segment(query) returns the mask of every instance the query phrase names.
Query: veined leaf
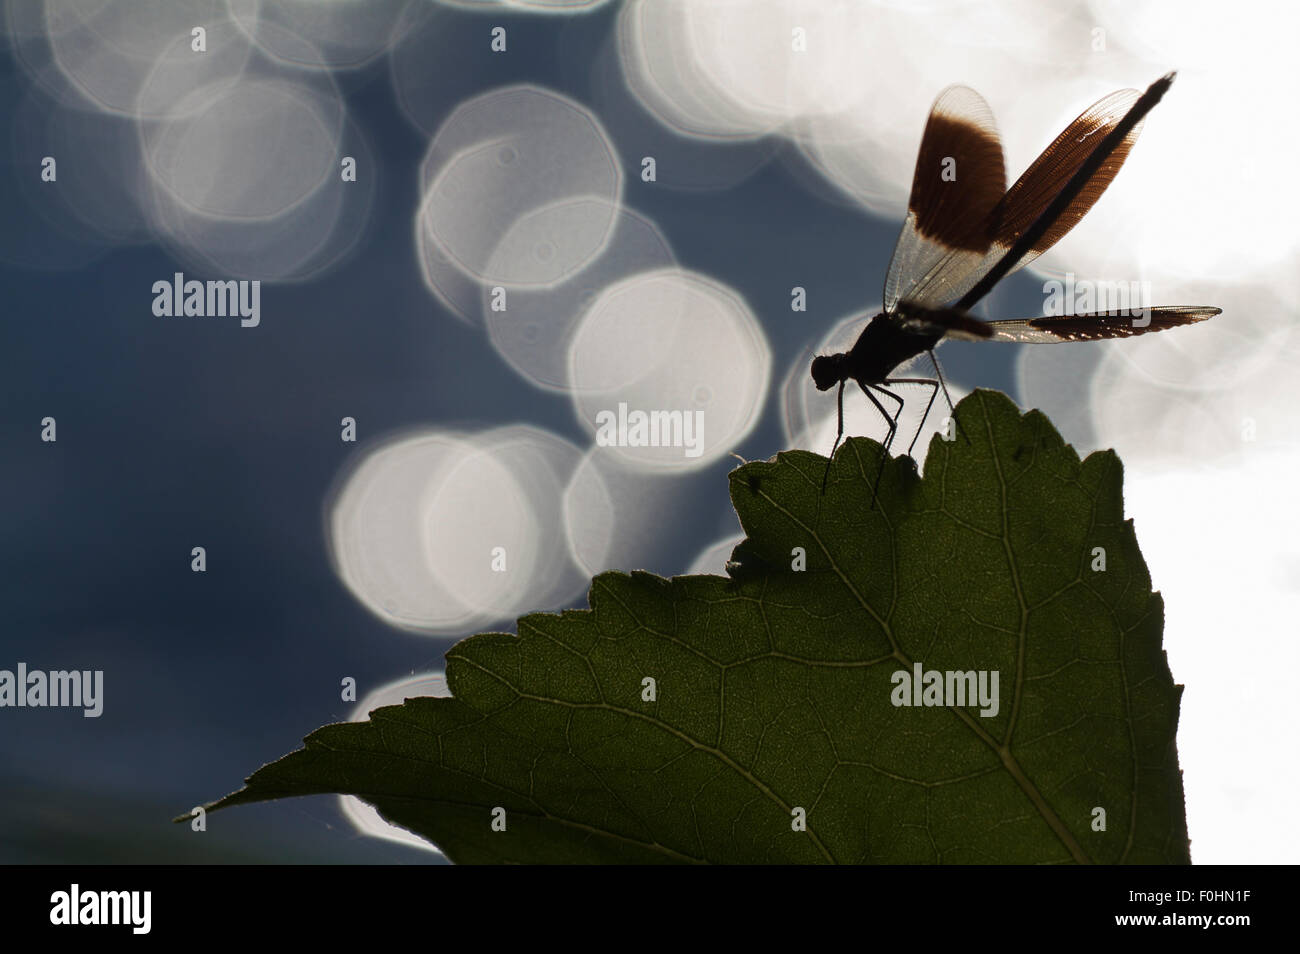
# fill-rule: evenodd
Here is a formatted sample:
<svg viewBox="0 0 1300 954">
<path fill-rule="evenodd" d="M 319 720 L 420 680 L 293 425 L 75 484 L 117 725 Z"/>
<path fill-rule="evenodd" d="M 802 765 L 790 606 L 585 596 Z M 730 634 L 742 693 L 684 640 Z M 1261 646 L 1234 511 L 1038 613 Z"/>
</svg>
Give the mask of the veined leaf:
<svg viewBox="0 0 1300 954">
<path fill-rule="evenodd" d="M 880 446 L 851 438 L 837 455 L 824 496 L 820 491 L 825 458 L 797 450 L 739 467 L 731 476 L 731 498 L 748 537 L 736 550 L 730 577 L 605 573 L 592 580 L 589 610 L 524 616 L 515 635 L 486 633 L 460 642 L 446 654 L 451 699 L 418 698 L 372 712 L 368 722 L 325 726 L 308 736 L 305 747 L 253 773 L 244 788 L 210 807 L 316 793 L 350 793 L 372 803 L 389 821 L 426 836 L 457 862 L 1188 863 L 1189 849 L 1175 741 L 1179 696 L 1161 646 L 1162 610 L 1122 506 L 1120 462 L 1111 451 L 1081 461 L 1037 411 L 1024 416 L 1001 394 L 977 390 L 956 409 L 961 437 L 932 442 L 923 479 L 907 457 L 889 461 L 872 508 Z"/>
</svg>

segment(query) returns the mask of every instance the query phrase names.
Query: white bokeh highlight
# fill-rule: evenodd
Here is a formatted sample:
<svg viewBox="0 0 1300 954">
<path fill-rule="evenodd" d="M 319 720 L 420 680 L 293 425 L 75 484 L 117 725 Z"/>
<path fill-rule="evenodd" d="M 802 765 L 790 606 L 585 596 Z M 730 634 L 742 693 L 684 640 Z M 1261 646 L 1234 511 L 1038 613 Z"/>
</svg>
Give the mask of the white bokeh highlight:
<svg viewBox="0 0 1300 954">
<path fill-rule="evenodd" d="M 332 565 L 345 586 L 363 606 L 392 626 L 430 635 L 466 635 L 490 623 L 506 621 L 531 610 L 562 607 L 582 591 L 585 578 L 570 558 L 561 502 L 583 452 L 547 431 L 525 426 L 507 426 L 475 434 L 432 429 L 392 437 L 370 450 L 340 478 L 327 506 L 327 529 Z"/>
<path fill-rule="evenodd" d="M 415 227 L 425 258 L 430 248 L 474 282 L 543 286 L 562 281 L 582 270 L 603 252 L 611 236 L 622 197 L 623 177 L 618 156 L 596 117 L 583 106 L 555 92 L 531 86 L 513 86 L 490 91 L 461 104 L 443 123 L 430 143 L 421 167 L 422 194 Z M 440 294 L 436 275 L 426 268 L 425 281 L 435 295 Z"/>
<path fill-rule="evenodd" d="M 672 269 L 639 274 L 605 288 L 582 318 L 569 350 L 569 384 L 578 421 L 599 440 L 598 415 L 617 413 L 621 404 L 630 412 L 676 412 L 702 422 L 702 435 L 691 457 L 683 446 L 607 446 L 599 449 L 622 457 L 626 464 L 649 469 L 664 468 L 682 471 L 704 467 L 731 451 L 755 426 L 770 384 L 771 352 L 765 334 L 748 305 L 736 291 L 696 273 Z"/>
<path fill-rule="evenodd" d="M 440 671 L 406 677 L 384 685 L 367 694 L 357 705 L 347 719 L 353 722 L 366 722 L 372 710 L 386 706 L 400 705 L 408 698 L 424 697 L 447 698 L 452 697 L 444 673 Z M 376 809 L 356 796 L 339 795 L 339 808 L 360 834 L 402 844 L 441 855 L 441 851 L 426 839 L 408 830 L 385 821 Z"/>
<path fill-rule="evenodd" d="M 581 224 L 610 214 L 615 224 L 607 248 L 586 267 L 565 280 L 550 284 L 506 284 L 482 287 L 482 319 L 493 347 L 517 373 L 543 389 L 562 391 L 570 386 L 567 364 L 570 345 L 581 317 L 605 288 L 637 273 L 669 268 L 675 265 L 675 257 L 660 229 L 646 217 L 627 210 L 610 207 L 602 199 L 588 198 L 571 203 L 570 216 Z M 525 244 L 509 231 L 488 263 L 490 272 L 519 272 L 520 268 L 497 259 L 517 257 L 516 247 Z M 555 215 L 544 231 L 534 231 L 535 223 L 529 223 L 533 246 L 555 248 L 550 230 L 563 234 L 563 216 Z M 603 208 L 587 209 L 594 204 Z"/>
<path fill-rule="evenodd" d="M 1300 194 L 1266 158 L 1295 155 L 1300 126 L 1276 122 L 1277 92 L 1295 89 L 1289 42 L 1300 26 L 1300 7 L 1277 5 L 1244 5 L 1223 23 L 1209 0 L 1174 6 L 1113 0 L 1060 5 L 1045 17 L 1037 0 L 1009 0 L 996 4 L 828 4 L 820 0 L 773 0 L 767 3 L 630 0 L 619 13 L 620 60 L 628 85 L 646 109 L 676 134 L 723 142 L 769 134 L 785 135 L 828 180 L 871 212 L 900 219 L 907 199 L 920 134 L 935 94 L 952 83 L 969 84 L 986 96 L 998 120 L 1012 180 L 1078 112 L 1113 89 L 1144 86 L 1174 68 L 1179 78 L 1147 123 L 1127 166 L 1086 221 L 1041 261 L 1044 268 L 1065 262 L 1076 270 L 1155 280 L 1211 274 L 1218 280 L 1248 280 L 1295 262 L 1300 236 L 1292 226 L 1300 210 Z M 1249 149 L 1206 149 L 1205 116 L 1231 116 L 1232 128 L 1251 131 Z M 1228 201 L 1188 206 L 1187 195 L 1202 195 L 1208 182 Z M 797 49 L 793 31 L 803 30 L 804 50 Z"/>
<path fill-rule="evenodd" d="M 706 574 L 726 577 L 728 563 L 734 550 L 746 537 L 742 532 L 724 537 L 706 546 L 696 557 L 684 575 Z"/>
<path fill-rule="evenodd" d="M 226 0 L 230 15 L 240 28 L 270 57 L 293 67 L 323 69 L 355 69 L 366 65 L 389 51 L 398 38 L 396 30 L 403 14 L 411 5 L 409 0 Z"/>
</svg>

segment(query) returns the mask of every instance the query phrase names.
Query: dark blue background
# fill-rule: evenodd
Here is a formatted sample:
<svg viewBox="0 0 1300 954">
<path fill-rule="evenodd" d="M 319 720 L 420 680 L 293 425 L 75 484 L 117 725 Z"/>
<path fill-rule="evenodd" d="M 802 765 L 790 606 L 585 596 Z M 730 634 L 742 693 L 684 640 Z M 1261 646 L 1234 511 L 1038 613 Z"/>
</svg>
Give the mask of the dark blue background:
<svg viewBox="0 0 1300 954">
<path fill-rule="evenodd" d="M 0 351 L 0 667 L 104 669 L 106 708 L 98 720 L 71 709 L 0 709 L 0 862 L 194 861 L 425 862 L 438 856 L 354 834 L 331 796 L 234 809 L 212 816 L 204 836 L 168 819 L 238 787 L 251 770 L 295 748 L 308 731 L 349 714 L 337 687 L 345 674 L 357 677 L 360 695 L 405 674 L 440 668 L 447 641 L 390 629 L 354 601 L 330 569 L 322 526 L 326 493 L 344 466 L 393 428 L 434 423 L 473 427 L 518 421 L 544 427 L 585 446 L 566 396 L 538 391 L 508 368 L 481 333 L 444 313 L 422 285 L 412 238 L 419 163 L 428 140 L 401 115 L 384 61 L 338 77 L 354 120 L 369 138 L 379 183 L 374 215 L 354 254 L 320 279 L 300 285 L 263 285 L 261 326 L 160 320 L 151 313 L 152 283 L 184 268 L 154 245 L 112 249 L 85 267 L 40 272 L 0 265 L 3 341 Z M 875 219 L 808 191 L 794 151 L 785 145 L 759 173 L 726 192 L 687 193 L 640 181 L 632 146 L 626 148 L 627 204 L 657 222 L 683 265 L 739 289 L 761 322 L 775 354 L 773 387 L 759 425 L 737 451 L 751 460 L 783 450 L 777 387 L 783 374 L 839 317 L 876 303 L 899 222 Z M 426 113 L 448 115 L 461 100 L 499 85 L 534 81 L 589 105 L 595 100 L 590 64 L 613 28 L 613 9 L 580 18 L 445 15 L 438 48 L 430 48 Z M 668 575 L 685 571 L 699 549 L 739 527 L 727 499 L 728 458 L 680 481 L 679 522 L 667 521 L 653 571 Z M 965 386 L 1011 387 L 1015 349 L 951 345 L 942 352 L 948 377 Z M 0 59 L 0 104 L 7 134 L 14 102 L 32 86 L 7 52 Z M 7 239 L 41 241 L 47 223 L 13 201 L 0 214 Z M 1037 283 L 1021 276 L 998 295 L 998 311 L 1030 313 L 1038 306 Z M 93 128 L 81 154 L 60 157 L 60 174 L 95 175 Z M 5 143 L 5 177 L 36 176 L 37 167 Z M 491 55 L 483 36 L 496 23 L 509 27 L 509 54 Z M 339 418 L 357 418 L 362 445 L 339 442 Z M 790 288 L 808 288 L 809 312 L 790 312 Z M 207 547 L 208 572 L 190 572 L 190 549 Z M 57 418 L 58 443 L 42 443 L 39 421 Z M 639 138 L 668 135 L 643 115 Z"/>
</svg>

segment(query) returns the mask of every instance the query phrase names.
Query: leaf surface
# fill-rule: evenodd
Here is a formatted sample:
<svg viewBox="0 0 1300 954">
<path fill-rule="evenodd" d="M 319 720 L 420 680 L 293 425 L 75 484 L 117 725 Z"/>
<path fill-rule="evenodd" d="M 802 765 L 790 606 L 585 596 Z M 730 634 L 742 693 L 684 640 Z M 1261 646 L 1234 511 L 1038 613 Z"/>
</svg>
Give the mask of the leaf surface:
<svg viewBox="0 0 1300 954">
<path fill-rule="evenodd" d="M 1112 451 L 1080 460 L 1038 411 L 1023 415 L 1001 394 L 978 390 L 958 405 L 959 439 L 932 442 L 923 479 L 907 457 L 889 461 L 872 508 L 880 446 L 850 438 L 836 457 L 825 494 L 819 493 L 825 458 L 795 450 L 733 471 L 730 495 L 747 537 L 735 550 L 729 577 L 602 573 L 592 581 L 589 610 L 522 616 L 517 635 L 487 633 L 459 642 L 446 654 L 450 699 L 419 698 L 373 711 L 368 722 L 326 725 L 211 808 L 318 792 L 357 794 L 392 822 L 428 837 L 456 862 L 995 863 L 1188 863 L 1189 849 L 1175 742 L 1179 696 L 1161 646 L 1163 612 L 1122 506 L 1121 465 Z M 997 697 L 934 705 L 895 705 L 920 671 L 998 674 Z M 505 809 L 505 831 L 491 827 L 495 808 Z"/>
</svg>

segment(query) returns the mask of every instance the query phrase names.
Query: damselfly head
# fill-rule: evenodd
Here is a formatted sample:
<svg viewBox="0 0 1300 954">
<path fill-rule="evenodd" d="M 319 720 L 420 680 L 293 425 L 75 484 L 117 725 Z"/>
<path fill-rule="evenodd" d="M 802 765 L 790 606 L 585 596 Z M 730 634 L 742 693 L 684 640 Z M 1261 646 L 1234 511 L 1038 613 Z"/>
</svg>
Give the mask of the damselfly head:
<svg viewBox="0 0 1300 954">
<path fill-rule="evenodd" d="M 823 391 L 828 390 L 843 379 L 842 368 L 843 354 L 815 356 L 811 365 L 811 374 L 817 389 Z"/>
</svg>

